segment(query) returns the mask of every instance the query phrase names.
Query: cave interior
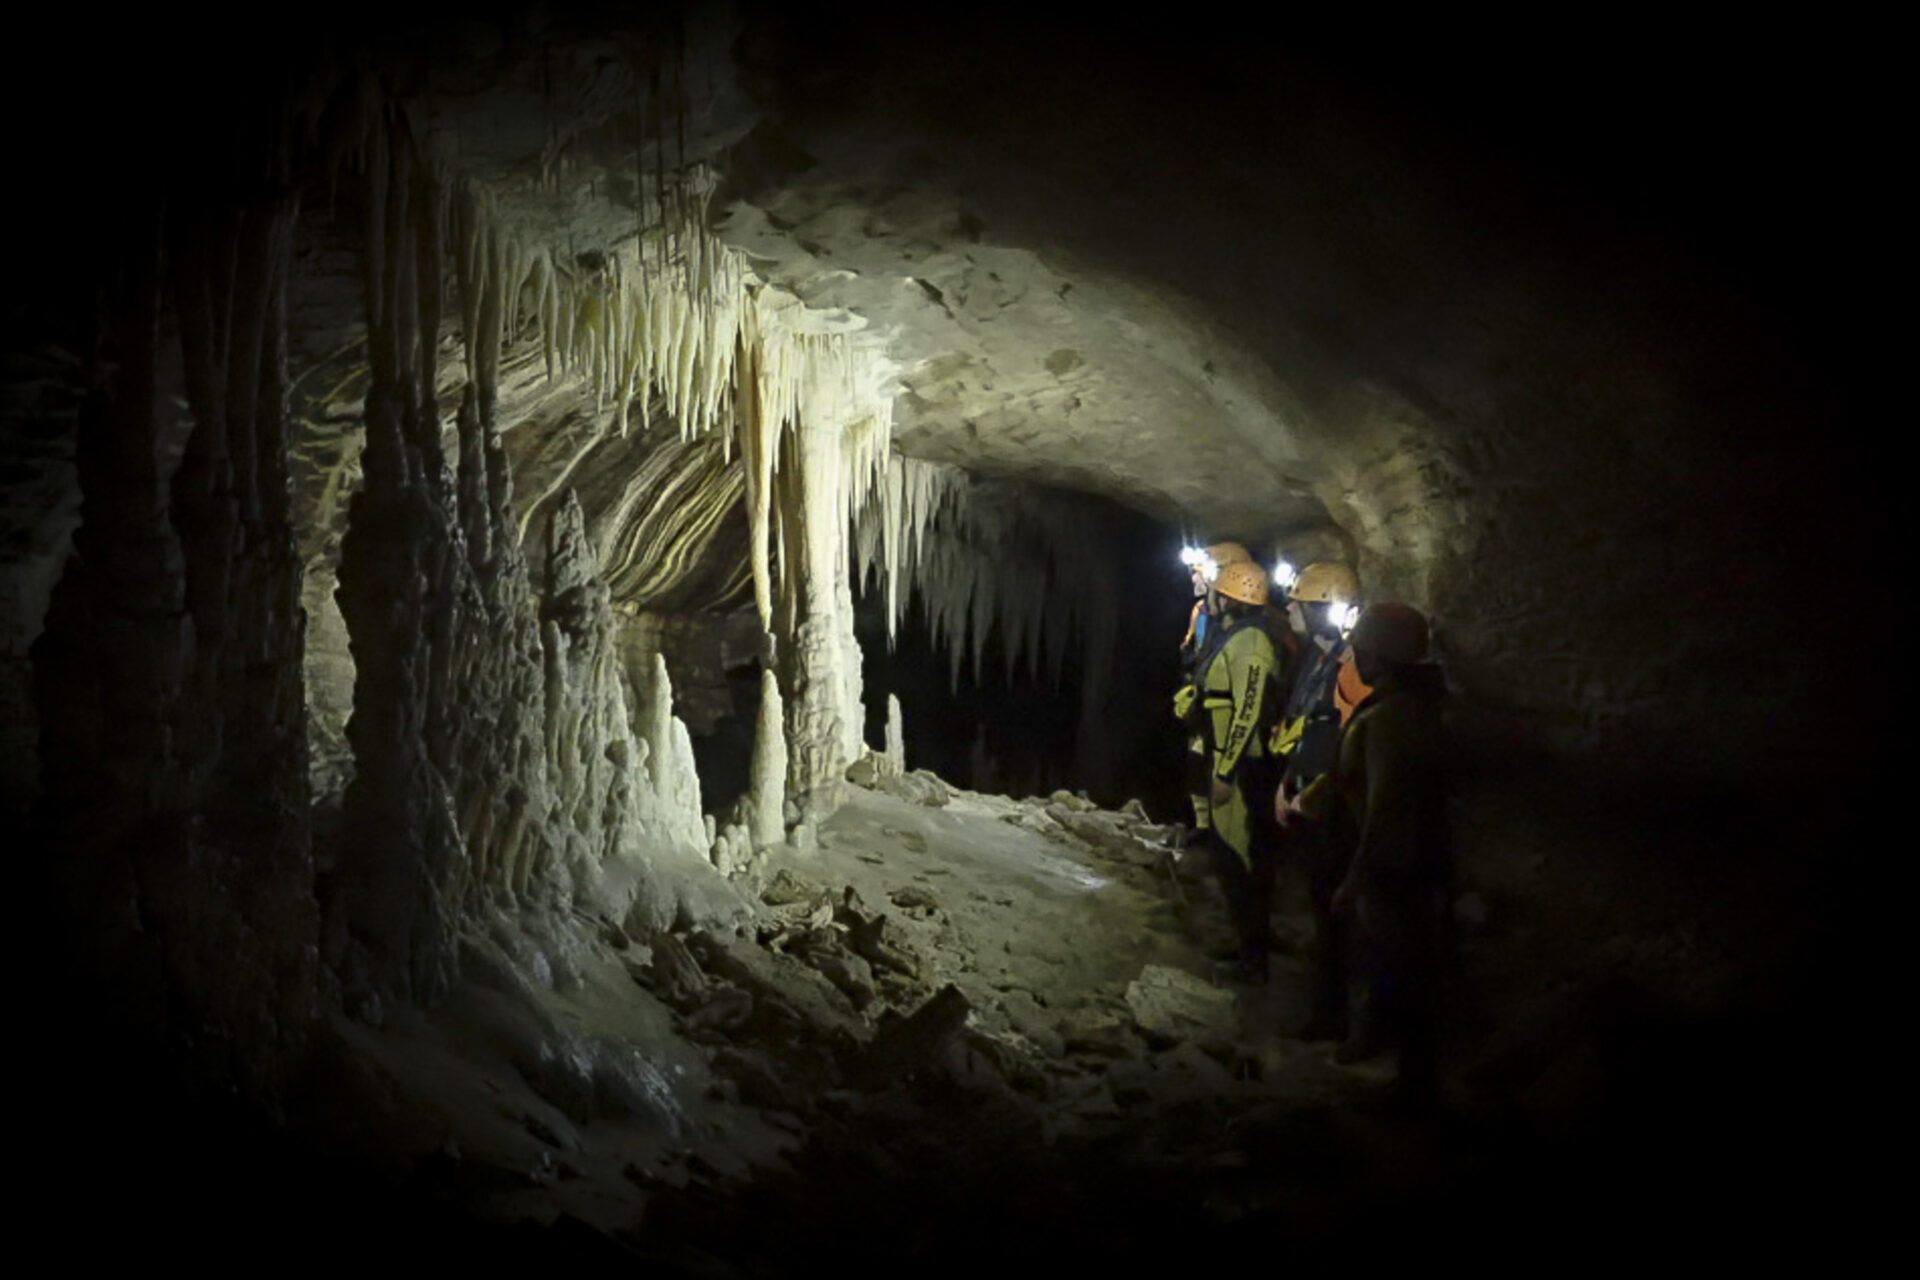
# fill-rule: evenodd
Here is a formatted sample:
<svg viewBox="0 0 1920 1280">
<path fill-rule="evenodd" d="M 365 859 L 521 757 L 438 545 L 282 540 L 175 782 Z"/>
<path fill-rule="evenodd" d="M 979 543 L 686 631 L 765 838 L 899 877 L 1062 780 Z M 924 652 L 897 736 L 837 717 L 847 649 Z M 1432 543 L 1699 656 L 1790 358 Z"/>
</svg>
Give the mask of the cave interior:
<svg viewBox="0 0 1920 1280">
<path fill-rule="evenodd" d="M 32 941 L 15 1044 L 44 1220 L 85 1226 L 100 1257 L 589 1260 L 709 1277 L 887 1264 L 934 1270 L 1428 1254 L 1569 1264 L 1607 1250 L 1775 1248 L 1847 1212 L 1860 1127 L 1831 1034 L 1884 1025 L 1840 895 L 1878 834 L 1887 696 L 1839 684 L 1848 631 L 1884 593 L 1888 469 L 1862 468 L 1849 360 L 1870 238 L 1854 216 L 1877 115 L 1820 34 L 1583 16 L 1580 29 L 1501 19 L 1060 15 L 1035 6 L 527 5 L 343 5 L 203 28 L 152 14 L 98 33 L 55 13 L 24 25 L 8 99 L 23 186 L 0 383 L 2 788 Z M 1231 538 L 1269 563 L 1348 562 L 1369 599 L 1423 609 L 1446 680 L 1456 877 L 1439 1118 L 1383 1114 L 1380 1077 L 1298 1037 L 1312 946 L 1301 869 L 1281 861 L 1268 986 L 1220 986 L 1208 964 L 1225 916 L 1186 832 L 1175 649 L 1193 599 L 1179 549 Z"/>
</svg>

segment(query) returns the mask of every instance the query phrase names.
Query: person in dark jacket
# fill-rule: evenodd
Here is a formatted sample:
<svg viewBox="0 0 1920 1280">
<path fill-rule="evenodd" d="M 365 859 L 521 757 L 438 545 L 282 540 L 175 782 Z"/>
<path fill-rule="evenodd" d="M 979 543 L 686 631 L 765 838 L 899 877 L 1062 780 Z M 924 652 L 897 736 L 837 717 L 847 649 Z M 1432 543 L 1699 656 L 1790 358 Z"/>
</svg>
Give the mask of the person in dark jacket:
<svg viewBox="0 0 1920 1280">
<path fill-rule="evenodd" d="M 1290 819 L 1290 802 L 1335 765 L 1342 724 L 1339 677 L 1349 653 L 1344 627 L 1361 587 L 1353 570 L 1336 562 L 1319 562 L 1302 569 L 1290 592 L 1289 616 L 1303 636 L 1302 653 L 1271 744 L 1272 755 L 1284 762 L 1284 776 L 1274 799 L 1275 817 L 1287 826 L 1278 839 L 1286 860 L 1305 869 L 1314 921 L 1312 1007 L 1307 1023 L 1297 1032 L 1304 1039 L 1339 1039 L 1346 1031 L 1351 939 L 1347 921 L 1333 913 L 1330 900 L 1346 869 L 1326 829 L 1319 823 Z"/>
<path fill-rule="evenodd" d="M 1445 745 L 1441 717 L 1444 683 L 1440 670 L 1428 661 L 1429 629 L 1424 615 L 1404 604 L 1384 601 L 1363 611 L 1349 638 L 1360 674 L 1373 691 L 1355 712 L 1344 732 L 1335 769 L 1295 801 L 1297 811 L 1324 820 L 1347 869 L 1331 900 L 1335 915 L 1357 917 L 1365 1003 L 1340 1052 L 1341 1061 L 1362 1061 L 1394 1047 L 1399 1050 L 1398 1101 L 1413 1109 L 1429 1109 L 1437 1097 L 1437 993 L 1451 893 L 1451 842 L 1446 803 Z"/>
</svg>

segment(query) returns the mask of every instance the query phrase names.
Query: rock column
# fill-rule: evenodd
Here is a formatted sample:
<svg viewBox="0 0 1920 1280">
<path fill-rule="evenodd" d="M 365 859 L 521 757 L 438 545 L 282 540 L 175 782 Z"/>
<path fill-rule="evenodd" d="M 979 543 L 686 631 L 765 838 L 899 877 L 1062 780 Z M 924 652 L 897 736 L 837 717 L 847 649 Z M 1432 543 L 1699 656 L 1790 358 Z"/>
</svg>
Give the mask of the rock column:
<svg viewBox="0 0 1920 1280">
<path fill-rule="evenodd" d="M 208 167 L 186 172 L 164 198 L 131 196 L 110 248 L 77 450 L 83 522 L 34 654 L 44 784 L 35 826 L 74 924 L 62 934 L 91 1030 L 113 1038 L 115 1054 L 159 1052 L 140 1067 L 152 1076 L 178 1057 L 194 1078 L 256 1098 L 271 1098 L 300 1052 L 317 997 L 316 938 L 301 673 L 300 571 L 288 514 L 285 299 L 295 204 L 279 139 L 246 136 L 268 113 L 228 108 L 249 118 L 233 148 L 202 134 Z M 174 390 L 184 390 L 189 422 L 171 408 Z"/>
</svg>

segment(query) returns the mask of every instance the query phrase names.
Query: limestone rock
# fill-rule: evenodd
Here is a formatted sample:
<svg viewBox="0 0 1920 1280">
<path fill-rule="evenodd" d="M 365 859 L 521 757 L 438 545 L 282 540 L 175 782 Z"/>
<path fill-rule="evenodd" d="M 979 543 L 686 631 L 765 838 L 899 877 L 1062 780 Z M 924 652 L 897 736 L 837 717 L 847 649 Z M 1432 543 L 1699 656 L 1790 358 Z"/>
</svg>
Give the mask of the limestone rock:
<svg viewBox="0 0 1920 1280">
<path fill-rule="evenodd" d="M 847 908 L 840 914 L 849 924 L 847 947 L 877 968 L 890 971 L 909 979 L 919 979 L 923 967 L 921 959 L 915 949 L 889 923 L 889 918 L 883 914 L 865 918 L 857 909 Z"/>
<path fill-rule="evenodd" d="M 702 1000 L 708 988 L 708 977 L 685 943 L 673 933 L 659 935 L 653 944 L 653 961 L 649 975 L 653 988 L 663 1001 L 677 1008 L 690 1008 Z"/>
<path fill-rule="evenodd" d="M 1065 1056 L 1066 1042 L 1054 1020 L 1039 1004 L 1032 993 L 1016 989 L 1006 993 L 1000 1002 L 1011 1026 L 1048 1057 L 1056 1059 Z"/>
<path fill-rule="evenodd" d="M 847 767 L 846 780 L 852 784 L 868 790 L 878 789 L 885 774 L 886 759 L 869 751 Z"/>
<path fill-rule="evenodd" d="M 864 1011 L 876 998 L 878 991 L 871 968 L 865 959 L 838 946 L 808 947 L 801 953 L 803 959 L 825 977 L 848 998 L 856 1010 Z"/>
<path fill-rule="evenodd" d="M 1232 1038 L 1235 1028 L 1234 1001 L 1231 991 L 1215 988 L 1211 984 L 1184 971 L 1151 964 L 1144 967 L 1140 976 L 1127 986 L 1124 998 L 1137 1026 L 1150 1040 L 1169 1045 L 1188 1039 Z"/>
<path fill-rule="evenodd" d="M 881 777 L 878 788 L 898 798 L 929 807 L 943 807 L 951 801 L 951 792 L 946 783 L 936 775 L 926 770 L 918 770 L 898 777 Z"/>
<path fill-rule="evenodd" d="M 1103 855 L 1141 867 L 1155 867 L 1164 860 L 1165 851 L 1141 841 L 1117 816 L 1094 810 L 1081 810 L 1065 804 L 1054 803 L 1047 806 L 1046 816 L 1061 828 Z"/>
<path fill-rule="evenodd" d="M 964 1029 L 972 1007 L 957 987 L 949 984 L 905 1017 L 889 1010 L 882 1018 L 861 1068 L 861 1075 L 869 1084 L 882 1085 L 904 1079 L 929 1065 L 938 1057 L 947 1043 Z"/>
<path fill-rule="evenodd" d="M 1156 1070 L 1177 1079 L 1183 1092 L 1219 1098 L 1235 1086 L 1235 1079 L 1221 1063 L 1195 1043 L 1183 1042 L 1153 1056 L 1152 1061 Z"/>
<path fill-rule="evenodd" d="M 786 1080 L 780 1067 L 763 1052 L 734 1045 L 725 1045 L 716 1052 L 713 1061 L 714 1069 L 737 1083 L 739 1099 L 751 1106 L 780 1110 L 804 1110 L 808 1100 Z"/>
<path fill-rule="evenodd" d="M 894 891 L 889 896 L 889 901 L 913 918 L 922 920 L 933 919 L 941 913 L 938 899 L 924 887 L 908 885 Z"/>
<path fill-rule="evenodd" d="M 776 907 L 815 902 L 824 897 L 824 891 L 817 886 L 809 884 L 783 867 L 761 892 L 761 900 L 768 905 Z"/>
</svg>

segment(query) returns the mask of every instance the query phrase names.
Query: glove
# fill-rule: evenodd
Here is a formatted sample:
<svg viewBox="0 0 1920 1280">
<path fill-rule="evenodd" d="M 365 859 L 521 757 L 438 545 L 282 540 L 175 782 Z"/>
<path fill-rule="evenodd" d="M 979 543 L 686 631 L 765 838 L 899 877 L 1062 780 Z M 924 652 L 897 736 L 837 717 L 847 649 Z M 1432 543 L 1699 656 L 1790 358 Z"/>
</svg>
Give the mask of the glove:
<svg viewBox="0 0 1920 1280">
<path fill-rule="evenodd" d="M 1176 720 L 1182 721 L 1186 720 L 1198 695 L 1198 689 L 1193 685 L 1189 684 L 1184 686 L 1177 691 L 1173 699 L 1173 707 Z"/>
</svg>

